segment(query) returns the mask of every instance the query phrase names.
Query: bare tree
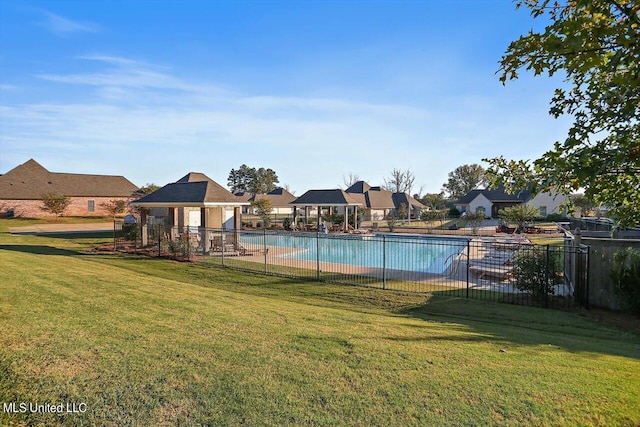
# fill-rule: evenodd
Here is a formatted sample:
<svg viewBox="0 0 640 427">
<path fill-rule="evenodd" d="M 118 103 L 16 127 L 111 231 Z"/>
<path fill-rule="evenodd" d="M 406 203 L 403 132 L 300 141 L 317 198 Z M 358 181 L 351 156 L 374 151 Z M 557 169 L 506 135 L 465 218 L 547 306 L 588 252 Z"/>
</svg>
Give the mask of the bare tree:
<svg viewBox="0 0 640 427">
<path fill-rule="evenodd" d="M 383 188 L 389 191 L 396 193 L 405 193 L 410 194 L 415 180 L 415 175 L 409 168 L 403 171 L 399 169 L 394 168 L 389 179 L 385 178 L 384 181 Z"/>
<path fill-rule="evenodd" d="M 345 186 L 345 188 L 349 188 L 350 187 L 357 182 L 361 180 L 358 174 L 357 174 L 350 172 L 346 175 L 343 175 L 343 182 Z"/>
</svg>

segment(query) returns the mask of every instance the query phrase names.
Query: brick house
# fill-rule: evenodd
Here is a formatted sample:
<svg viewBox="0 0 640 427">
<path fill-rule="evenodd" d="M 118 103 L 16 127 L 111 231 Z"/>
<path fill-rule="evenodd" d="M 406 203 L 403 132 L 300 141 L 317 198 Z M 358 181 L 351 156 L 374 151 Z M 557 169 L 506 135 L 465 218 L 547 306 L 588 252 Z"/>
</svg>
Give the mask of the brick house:
<svg viewBox="0 0 640 427">
<path fill-rule="evenodd" d="M 103 216 L 108 214 L 100 205 L 111 200 L 131 200 L 133 193 L 139 189 L 123 176 L 114 176 L 50 172 L 34 160 L 30 160 L 14 168 L 0 176 L 0 216 L 31 217 L 40 217 L 53 215 L 42 210 L 42 199 L 45 194 L 52 193 L 70 198 L 71 202 L 64 215 L 81 216 Z"/>
</svg>

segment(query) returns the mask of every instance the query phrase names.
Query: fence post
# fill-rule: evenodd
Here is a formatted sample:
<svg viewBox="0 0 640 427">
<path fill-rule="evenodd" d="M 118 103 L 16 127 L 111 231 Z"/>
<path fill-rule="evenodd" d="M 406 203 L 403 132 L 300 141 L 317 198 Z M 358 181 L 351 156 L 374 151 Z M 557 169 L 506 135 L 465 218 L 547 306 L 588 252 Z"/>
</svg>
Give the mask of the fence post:
<svg viewBox="0 0 640 427">
<path fill-rule="evenodd" d="M 267 254 L 266 235 L 266 228 L 263 228 L 263 243 L 264 263 L 264 272 L 266 275 L 267 271 Z"/>
<path fill-rule="evenodd" d="M 470 274 L 470 239 L 467 239 L 467 252 L 466 273 L 466 298 L 469 298 L 470 286 L 470 282 L 469 278 Z"/>
<path fill-rule="evenodd" d="M 221 229 L 220 230 L 220 234 L 221 256 L 221 261 L 223 268 L 225 265 L 225 240 L 226 236 L 224 234 L 224 228 L 223 228 Z"/>
<path fill-rule="evenodd" d="M 116 222 L 114 219 L 113 226 L 113 250 L 116 251 Z"/>
<path fill-rule="evenodd" d="M 549 294 L 546 290 L 550 286 L 549 279 L 550 279 L 549 275 L 549 271 L 550 265 L 549 266 L 550 258 L 549 260 L 550 250 L 550 245 L 547 244 L 546 247 L 545 269 L 545 305 L 548 309 L 549 303 Z"/>
<path fill-rule="evenodd" d="M 383 257 L 382 262 L 382 268 L 383 290 L 386 289 L 386 235 L 383 234 L 383 248 L 382 253 Z"/>
<path fill-rule="evenodd" d="M 579 278 L 580 269 L 578 264 L 582 261 L 580 254 L 581 238 L 581 231 L 579 227 L 575 229 L 575 231 L 573 235 L 571 259 L 572 259 L 571 272 L 571 280 L 574 290 L 574 295 L 580 304 L 584 306 L 584 294 L 585 290 L 583 289 L 582 282 Z"/>
<path fill-rule="evenodd" d="M 583 255 L 586 260 L 585 264 L 586 264 L 585 268 L 583 269 L 584 277 L 582 281 L 585 289 L 585 303 L 584 305 L 586 309 L 590 309 L 589 292 L 589 283 L 590 261 L 590 246 L 586 246 Z"/>
<path fill-rule="evenodd" d="M 316 234 L 316 278 L 319 282 L 320 280 L 320 253 L 319 234 L 319 230 Z"/>
</svg>

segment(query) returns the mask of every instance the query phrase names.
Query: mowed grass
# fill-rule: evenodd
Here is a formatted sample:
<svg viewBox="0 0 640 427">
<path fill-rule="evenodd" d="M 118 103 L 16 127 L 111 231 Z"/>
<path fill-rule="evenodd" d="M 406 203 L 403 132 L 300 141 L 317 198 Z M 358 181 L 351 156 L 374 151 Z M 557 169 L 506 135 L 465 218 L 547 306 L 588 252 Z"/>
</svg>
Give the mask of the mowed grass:
<svg viewBox="0 0 640 427">
<path fill-rule="evenodd" d="M 300 281 L 235 272 L 188 263 L 115 255 L 96 254 L 86 250 L 98 238 L 13 236 L 0 232 L 0 402 L 87 403 L 84 414 L 0 413 L 0 425 L 487 425 L 637 425 L 640 421 L 640 337 L 597 324 L 576 314 L 469 300 Z"/>
</svg>

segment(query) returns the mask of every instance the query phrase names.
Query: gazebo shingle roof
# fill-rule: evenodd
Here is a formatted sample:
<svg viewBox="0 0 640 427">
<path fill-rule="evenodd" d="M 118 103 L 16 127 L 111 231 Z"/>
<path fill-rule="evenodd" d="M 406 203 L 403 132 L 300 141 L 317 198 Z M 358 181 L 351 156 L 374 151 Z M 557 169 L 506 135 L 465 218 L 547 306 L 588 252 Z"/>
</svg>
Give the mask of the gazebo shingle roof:
<svg viewBox="0 0 640 427">
<path fill-rule="evenodd" d="M 232 206 L 247 205 L 248 203 L 240 200 L 230 192 L 204 174 L 200 173 L 191 172 L 174 183 L 168 184 L 154 192 L 134 202 L 135 205 L 142 206 L 165 207 L 178 206 L 228 205 Z"/>
<path fill-rule="evenodd" d="M 310 190 L 290 203 L 293 205 L 300 206 L 358 206 L 364 204 L 357 200 L 348 193 L 339 189 L 332 189 L 330 190 Z"/>
</svg>

